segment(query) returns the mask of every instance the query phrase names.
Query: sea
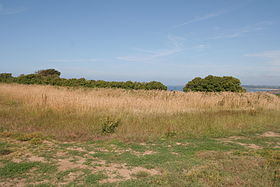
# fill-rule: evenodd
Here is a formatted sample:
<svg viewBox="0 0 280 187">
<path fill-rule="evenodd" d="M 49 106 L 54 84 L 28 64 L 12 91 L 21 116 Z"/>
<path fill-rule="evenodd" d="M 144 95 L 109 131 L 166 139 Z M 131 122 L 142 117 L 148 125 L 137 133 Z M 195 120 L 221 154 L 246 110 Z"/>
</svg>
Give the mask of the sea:
<svg viewBox="0 0 280 187">
<path fill-rule="evenodd" d="M 242 86 L 245 88 L 247 92 L 275 92 L 280 93 L 280 87 L 278 86 L 263 86 L 247 85 Z M 175 91 L 183 91 L 183 89 L 184 85 L 168 85 L 168 90 Z"/>
</svg>

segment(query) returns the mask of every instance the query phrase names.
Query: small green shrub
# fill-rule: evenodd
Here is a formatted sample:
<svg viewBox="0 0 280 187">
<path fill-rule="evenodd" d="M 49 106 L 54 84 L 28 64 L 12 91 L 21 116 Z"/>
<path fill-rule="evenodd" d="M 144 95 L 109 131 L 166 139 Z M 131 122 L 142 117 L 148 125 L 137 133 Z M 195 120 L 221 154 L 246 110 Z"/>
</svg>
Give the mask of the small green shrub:
<svg viewBox="0 0 280 187">
<path fill-rule="evenodd" d="M 103 134 L 107 134 L 114 133 L 117 127 L 119 126 L 120 122 L 119 120 L 111 120 L 108 118 L 106 119 L 102 122 L 102 132 Z"/>
<path fill-rule="evenodd" d="M 31 144 L 35 145 L 39 145 L 43 143 L 43 140 L 41 138 L 35 137 L 34 139 L 33 137 L 30 141 Z"/>
</svg>

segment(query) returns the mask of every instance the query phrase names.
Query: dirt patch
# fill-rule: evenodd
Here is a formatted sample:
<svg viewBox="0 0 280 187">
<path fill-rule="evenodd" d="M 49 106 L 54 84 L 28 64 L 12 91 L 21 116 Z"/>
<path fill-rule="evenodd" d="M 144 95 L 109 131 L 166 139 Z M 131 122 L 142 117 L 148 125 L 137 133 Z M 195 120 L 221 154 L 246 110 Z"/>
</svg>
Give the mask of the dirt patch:
<svg viewBox="0 0 280 187">
<path fill-rule="evenodd" d="M 56 154 L 57 157 L 64 157 L 68 155 L 64 152 L 60 151 L 59 150 Z"/>
<path fill-rule="evenodd" d="M 102 152 L 110 152 L 110 150 L 103 148 L 99 147 L 94 149 L 97 151 Z"/>
<path fill-rule="evenodd" d="M 55 144 L 53 142 L 46 140 L 44 140 L 43 143 L 44 144 L 48 146 L 53 147 Z"/>
<path fill-rule="evenodd" d="M 24 160 L 22 160 L 18 158 L 14 158 L 13 157 L 12 162 L 19 163 L 23 161 Z"/>
<path fill-rule="evenodd" d="M 85 174 L 81 171 L 77 171 L 75 172 L 70 172 L 67 176 L 66 175 L 63 179 L 64 182 L 60 182 L 59 185 L 65 185 L 69 183 L 74 181 L 83 175 Z"/>
<path fill-rule="evenodd" d="M 188 146 L 190 144 L 188 143 L 184 143 L 176 142 L 176 145 Z"/>
<path fill-rule="evenodd" d="M 245 139 L 245 137 L 239 136 L 231 136 L 227 138 L 222 138 L 216 139 L 225 143 L 232 143 L 236 144 L 252 149 L 261 149 L 264 148 L 255 144 L 250 144 L 238 142 L 236 141 L 239 140 Z"/>
<path fill-rule="evenodd" d="M 157 152 L 150 150 L 149 150 L 142 152 L 135 151 L 130 148 L 126 149 L 115 149 L 114 152 L 118 154 L 122 154 L 127 152 L 137 156 L 142 156 L 156 154 Z"/>
<path fill-rule="evenodd" d="M 46 162 L 45 158 L 33 155 L 31 156 L 27 159 L 31 162 Z"/>
<path fill-rule="evenodd" d="M 280 134 L 279 133 L 271 132 L 273 131 L 269 131 L 264 133 L 260 136 L 265 137 L 280 137 Z"/>
<path fill-rule="evenodd" d="M 156 154 L 157 152 L 149 150 L 148 151 L 142 152 L 132 151 L 128 151 L 132 154 L 138 156 L 142 156 Z"/>
<path fill-rule="evenodd" d="M 113 163 L 108 163 L 104 160 L 93 161 L 94 166 L 86 165 L 83 163 L 87 160 L 84 158 L 80 157 L 76 157 L 71 160 L 69 158 L 65 159 L 59 159 L 58 162 L 58 170 L 60 171 L 64 171 L 77 168 L 82 169 L 88 169 L 92 171 L 92 173 L 97 173 L 102 172 L 108 176 L 108 178 L 101 180 L 100 183 L 109 183 L 123 181 L 131 179 L 135 177 L 134 175 L 139 172 L 144 172 L 148 174 L 149 175 L 158 175 L 161 173 L 160 172 L 154 169 L 148 169 L 141 167 L 130 167 L 125 164 Z M 70 182 L 74 180 L 81 175 L 81 173 L 73 172 L 73 174 L 70 173 L 66 178 L 65 181 Z M 76 159 L 78 159 L 76 162 L 72 161 Z"/>
<path fill-rule="evenodd" d="M 248 148 L 255 149 L 261 149 L 264 148 L 255 144 L 244 144 L 246 143 L 234 142 L 237 144 Z"/>
<path fill-rule="evenodd" d="M 18 187 L 22 187 L 26 185 L 26 179 L 19 179 L 15 178 L 17 179 L 8 180 L 10 181 L 0 182 L 0 186 L 7 187 L 14 187 L 14 186 Z"/>
<path fill-rule="evenodd" d="M 239 136 L 232 136 L 225 138 L 221 138 L 217 139 L 217 140 L 225 142 L 230 142 L 231 143 L 236 140 L 245 139 L 245 137 Z"/>
<path fill-rule="evenodd" d="M 76 168 L 80 168 L 84 169 L 88 167 L 85 165 L 83 165 L 83 163 L 79 161 L 77 162 L 75 162 L 70 159 L 59 159 L 58 162 L 58 169 L 59 171 L 63 171 Z"/>
<path fill-rule="evenodd" d="M 80 147 L 70 147 L 66 149 L 72 151 L 86 152 L 88 152 L 86 150 Z"/>
<path fill-rule="evenodd" d="M 108 176 L 108 178 L 101 180 L 100 183 L 110 183 L 123 181 L 128 180 L 134 178 L 134 175 L 139 172 L 144 172 L 150 175 L 160 175 L 160 172 L 154 169 L 148 169 L 141 167 L 129 167 L 125 165 L 127 164 L 118 164 L 114 163 L 116 164 L 109 164 L 108 166 L 104 166 L 96 167 L 97 170 L 105 172 Z"/>
</svg>

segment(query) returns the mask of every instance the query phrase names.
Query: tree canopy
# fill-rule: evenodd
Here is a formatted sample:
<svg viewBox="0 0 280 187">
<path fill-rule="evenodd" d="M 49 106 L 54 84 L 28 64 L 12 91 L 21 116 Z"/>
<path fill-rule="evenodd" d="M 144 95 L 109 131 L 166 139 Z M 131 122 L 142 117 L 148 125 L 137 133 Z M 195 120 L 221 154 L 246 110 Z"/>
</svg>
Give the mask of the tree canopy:
<svg viewBox="0 0 280 187">
<path fill-rule="evenodd" d="M 34 73 L 42 76 L 55 76 L 59 77 L 61 74 L 62 73 L 54 69 L 46 69 L 44 70 L 39 70 L 36 72 Z"/>
<path fill-rule="evenodd" d="M 114 81 L 92 80 L 87 80 L 84 78 L 80 78 L 78 79 L 74 78 L 70 79 L 60 78 L 60 72 L 54 69 L 47 69 L 45 70 L 40 70 L 36 72 L 33 74 L 29 74 L 25 75 L 23 74 L 17 77 L 13 77 L 11 73 L 4 73 L 0 74 L 0 82 L 10 83 L 15 82 L 13 83 L 26 84 L 31 84 L 54 85 L 59 86 L 78 87 L 101 88 L 114 88 L 131 89 L 140 90 L 138 89 L 151 90 L 167 90 L 167 86 L 164 85 L 160 82 L 155 81 L 147 82 L 134 82 L 130 81 L 122 82 Z"/>
<path fill-rule="evenodd" d="M 240 80 L 231 76 L 224 76 L 222 77 L 210 75 L 204 78 L 197 77 L 195 78 L 191 81 L 187 83 L 183 89 L 183 91 L 187 92 L 190 91 L 210 92 L 222 92 L 226 91 L 231 92 L 242 92 L 246 91 L 241 85 L 241 84 Z"/>
</svg>

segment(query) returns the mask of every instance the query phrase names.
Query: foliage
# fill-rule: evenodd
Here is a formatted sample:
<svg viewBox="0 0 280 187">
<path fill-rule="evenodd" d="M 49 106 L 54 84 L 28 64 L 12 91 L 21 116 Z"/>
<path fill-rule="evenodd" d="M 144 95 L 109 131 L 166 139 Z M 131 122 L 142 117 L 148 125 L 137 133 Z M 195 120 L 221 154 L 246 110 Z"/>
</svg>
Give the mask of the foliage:
<svg viewBox="0 0 280 187">
<path fill-rule="evenodd" d="M 118 121 L 109 120 L 111 119 L 106 119 L 102 124 L 102 133 L 106 134 L 113 133 L 114 133 L 116 129 L 119 125 L 120 121 L 116 120 Z"/>
<path fill-rule="evenodd" d="M 191 91 L 210 92 L 222 92 L 226 91 L 231 92 L 242 92 L 246 91 L 245 89 L 241 87 L 241 83 L 239 79 L 229 76 L 225 76 L 221 77 L 209 75 L 210 76 L 205 77 L 204 79 L 199 77 L 194 78 L 194 79 L 186 84 L 183 90 L 186 92 Z"/>
<path fill-rule="evenodd" d="M 78 87 L 101 88 L 114 88 L 131 89 L 140 90 L 138 89 L 151 90 L 167 90 L 167 86 L 166 86 L 161 83 L 156 81 L 146 82 L 134 82 L 130 81 L 122 82 L 113 81 L 93 80 L 87 80 L 84 78 L 77 79 L 75 78 L 70 79 L 60 78 L 60 72 L 54 69 L 47 69 L 45 70 L 40 70 L 32 74 L 25 75 L 23 74 L 17 77 L 13 77 L 11 73 L 4 73 L 0 74 L 0 82 L 9 83 L 30 84 L 53 85 L 59 86 Z"/>
<path fill-rule="evenodd" d="M 40 70 L 35 73 L 42 76 L 55 76 L 59 77 L 61 73 L 58 71 L 54 69 L 48 69 L 44 70 Z"/>
</svg>

